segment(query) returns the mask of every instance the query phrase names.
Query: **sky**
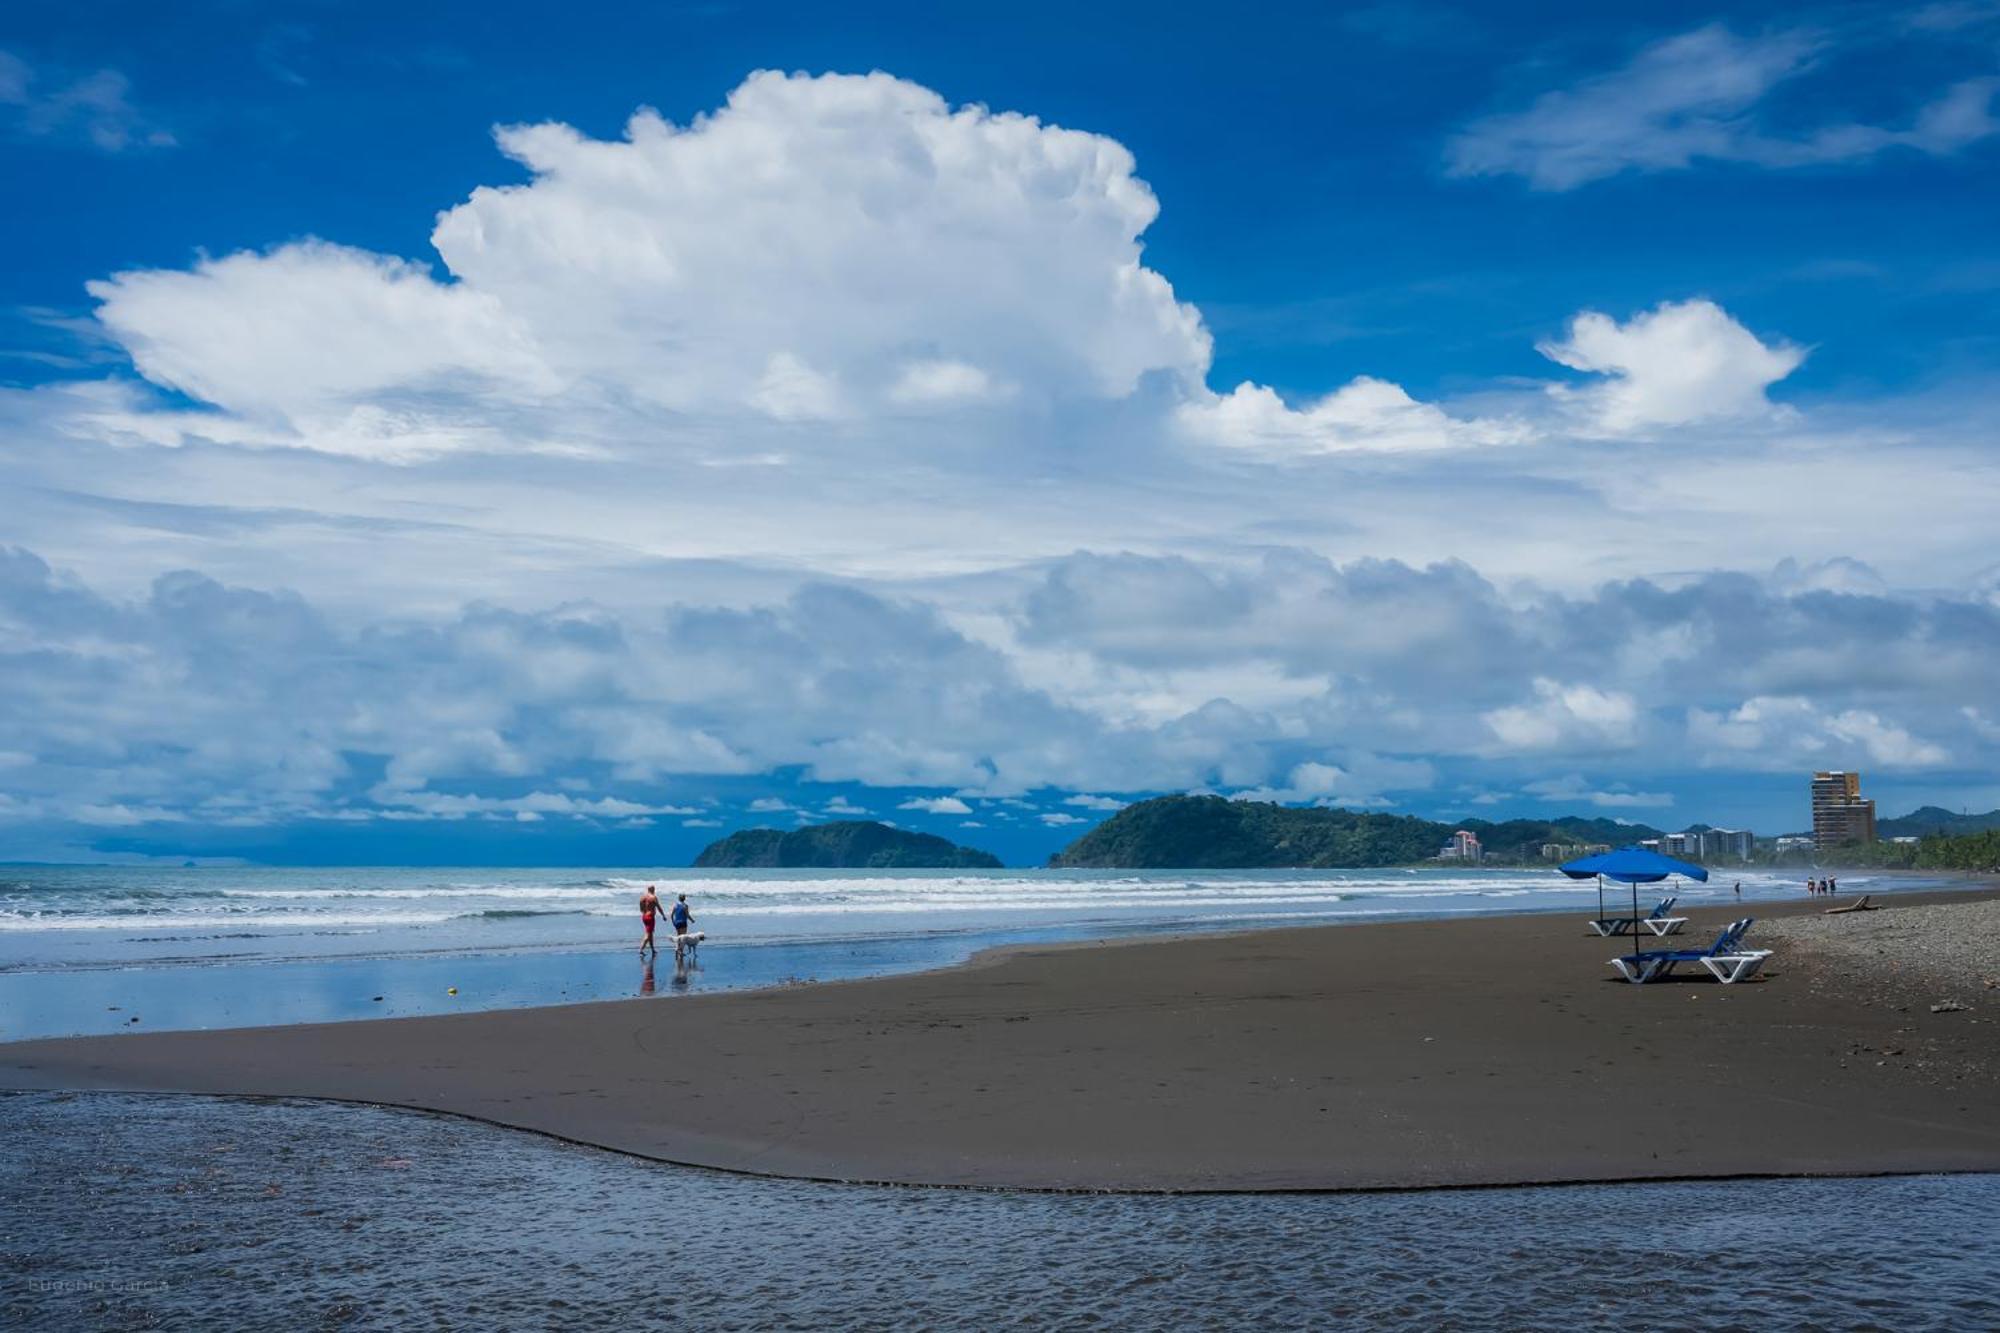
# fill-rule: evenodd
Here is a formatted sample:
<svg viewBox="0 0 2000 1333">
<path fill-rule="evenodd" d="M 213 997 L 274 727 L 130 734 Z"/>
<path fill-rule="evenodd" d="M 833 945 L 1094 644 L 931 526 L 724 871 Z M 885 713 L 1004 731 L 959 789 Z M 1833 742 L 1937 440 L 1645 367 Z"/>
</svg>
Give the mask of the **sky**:
<svg viewBox="0 0 2000 1333">
<path fill-rule="evenodd" d="M 2000 440 L 2000 3 L 1808 6 L 1144 6 L 466 5 L 25 3 L 0 18 L 0 859 L 675 864 L 729 829 L 872 816 L 1035 863 L 1128 801 L 1181 790 L 1457 819 L 1573 814 L 1796 831 L 1814 768 L 1856 768 L 1884 810 L 2000 807 Z"/>
</svg>

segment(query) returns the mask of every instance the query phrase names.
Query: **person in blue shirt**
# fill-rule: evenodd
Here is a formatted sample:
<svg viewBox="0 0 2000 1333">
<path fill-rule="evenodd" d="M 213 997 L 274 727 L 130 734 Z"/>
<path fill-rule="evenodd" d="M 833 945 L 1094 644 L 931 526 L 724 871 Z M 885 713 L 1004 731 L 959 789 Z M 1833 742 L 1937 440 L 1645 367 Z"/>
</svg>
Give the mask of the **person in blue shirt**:
<svg viewBox="0 0 2000 1333">
<path fill-rule="evenodd" d="M 677 936 L 685 935 L 692 919 L 692 915 L 687 903 L 686 894 L 679 895 L 670 913 L 670 921 Z"/>
</svg>

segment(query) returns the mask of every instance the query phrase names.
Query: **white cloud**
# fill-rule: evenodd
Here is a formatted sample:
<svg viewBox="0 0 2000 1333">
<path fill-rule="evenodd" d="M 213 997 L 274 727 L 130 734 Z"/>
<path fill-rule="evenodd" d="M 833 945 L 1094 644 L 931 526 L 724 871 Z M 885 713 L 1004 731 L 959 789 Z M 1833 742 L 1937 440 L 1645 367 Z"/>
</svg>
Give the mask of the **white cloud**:
<svg viewBox="0 0 2000 1333">
<path fill-rule="evenodd" d="M 778 421 L 830 420 L 842 415 L 841 393 L 837 381 L 831 376 L 818 373 L 791 352 L 782 351 L 772 355 L 750 396 L 751 405 Z"/>
<path fill-rule="evenodd" d="M 1491 710 L 1482 715 L 1487 726 L 1504 749 L 1522 751 L 1621 748 L 1635 743 L 1639 712 L 1635 701 L 1629 694 L 1580 683 L 1564 683 L 1545 677 L 1533 681 L 1534 702 Z"/>
<path fill-rule="evenodd" d="M 615 798 L 580 799 L 563 792 L 534 791 L 524 796 L 504 798 L 442 792 L 424 789 L 402 789 L 383 784 L 370 793 L 382 807 L 411 811 L 429 818 L 449 819 L 510 816 L 521 822 L 535 822 L 550 814 L 575 818 L 629 819 L 640 816 L 691 815 L 698 812 L 694 808 L 669 805 L 651 805 Z"/>
<path fill-rule="evenodd" d="M 424 443 L 376 442 L 379 455 L 436 452 L 441 433 L 459 448 L 545 447 L 608 430 L 657 438 L 663 425 L 700 437 L 718 415 L 806 426 L 918 405 L 930 409 L 995 401 L 1024 387 L 1038 403 L 1127 397 L 1149 373 L 1195 385 L 1208 367 L 1209 339 L 1196 313 L 1141 263 L 1138 239 L 1158 210 L 1129 153 L 1112 140 L 978 107 L 952 108 L 930 90 L 885 75 L 804 77 L 765 72 L 749 76 L 722 108 L 683 127 L 641 109 L 618 141 L 595 141 L 560 123 L 501 127 L 496 141 L 533 176 L 526 185 L 481 189 L 440 216 L 432 238 L 445 272 L 317 241 L 200 262 L 192 272 L 129 272 L 93 286 L 102 320 L 148 378 L 268 427 L 278 442 L 341 450 L 349 414 L 365 406 L 390 415 Z"/>
<path fill-rule="evenodd" d="M 1051 827 L 1067 827 L 1089 822 L 1084 818 L 1063 812 L 1043 812 L 1038 817 L 1042 823 Z"/>
<path fill-rule="evenodd" d="M 976 366 L 953 360 L 923 360 L 908 363 L 888 391 L 888 398 L 895 403 L 916 406 L 931 406 L 986 402 L 1006 397 L 1009 392 Z"/>
<path fill-rule="evenodd" d="M 1126 808 L 1128 803 L 1104 796 L 1088 794 L 1077 794 L 1066 798 L 1062 804 L 1074 807 L 1103 812 L 1113 812 Z"/>
<path fill-rule="evenodd" d="M 1595 789 L 1580 776 L 1571 775 L 1559 778 L 1539 780 L 1525 784 L 1524 790 L 1548 803 L 1557 804 L 1583 803 L 1599 808 L 1658 808 L 1674 805 L 1674 797 L 1669 793 L 1633 791 L 1622 788 Z"/>
<path fill-rule="evenodd" d="M 844 796 L 836 795 L 824 805 L 823 810 L 825 814 L 843 816 L 868 816 L 872 811 L 853 803 Z"/>
<path fill-rule="evenodd" d="M 1805 350 L 1787 343 L 1765 344 L 1711 301 L 1666 302 L 1621 324 L 1600 312 L 1582 312 L 1572 320 L 1566 339 L 1538 344 L 1541 354 L 1572 369 L 1609 377 L 1606 381 L 1579 388 L 1555 385 L 1550 393 L 1581 412 L 1586 430 L 1615 436 L 1715 420 L 1769 418 L 1776 410 L 1765 395 L 1769 386 L 1790 374 L 1806 358 Z"/>
<path fill-rule="evenodd" d="M 935 815 L 968 815 L 972 813 L 971 808 L 962 800 L 956 797 L 946 796 L 933 798 L 912 797 L 899 804 L 898 809 L 923 811 Z"/>
<path fill-rule="evenodd" d="M 73 79 L 37 70 L 13 54 L 0 49 L 0 114 L 27 135 L 55 140 L 76 139 L 110 154 L 136 149 L 173 147 L 177 141 L 173 133 L 153 120 L 130 101 L 130 80 L 119 71 L 104 68 Z"/>
<path fill-rule="evenodd" d="M 1906 728 L 1867 708 L 1825 709 L 1803 696 L 1757 696 L 1729 710 L 1689 709 L 1689 736 L 1699 746 L 1715 750 L 1724 761 L 1736 766 L 1779 770 L 1809 765 L 1837 768 L 1859 766 L 1860 761 L 1891 769 L 1928 768 L 1947 764 L 1952 757 L 1943 746 L 1921 739 Z M 1978 710 L 1968 710 L 1976 724 Z"/>
<path fill-rule="evenodd" d="M 1178 408 L 1178 422 L 1189 435 L 1211 444 L 1266 453 L 1308 455 L 1367 451 L 1422 452 L 1521 442 L 1531 437 L 1531 428 L 1520 422 L 1454 418 L 1434 405 L 1415 401 L 1397 384 L 1364 376 L 1300 408 L 1291 408 L 1272 388 L 1245 382 L 1226 395 L 1200 394 Z"/>
<path fill-rule="evenodd" d="M 1991 108 L 2000 79 L 1978 78 L 1955 84 L 1916 111 L 1905 128 L 1833 121 L 1801 132 L 1771 133 L 1758 121 L 1757 107 L 1773 89 L 1815 69 L 1830 45 L 1823 35 L 1801 31 L 1776 31 L 1746 38 L 1714 24 L 1654 43 L 1621 68 L 1542 95 L 1526 108 L 1477 119 L 1451 140 L 1445 155 L 1449 171 L 1460 176 L 1520 175 L 1537 189 L 1566 190 L 1622 172 L 1685 169 L 1702 160 L 1746 163 L 1776 168 L 1858 162 L 1898 148 L 1934 155 L 1952 154 L 2000 130 Z"/>
<path fill-rule="evenodd" d="M 685 828 L 718 828 L 723 826 L 723 821 L 711 818 L 693 818 L 681 820 L 681 826 Z"/>
<path fill-rule="evenodd" d="M 439 284 L 418 265 L 320 242 L 302 242 L 259 255 L 244 253 L 200 261 L 192 271 L 134 270 L 89 285 L 101 321 L 148 379 L 267 426 L 271 443 L 295 443 L 335 452 L 389 455 L 436 452 L 455 426 L 472 427 L 471 442 L 482 424 L 452 400 L 459 397 L 527 398 L 555 391 L 559 381 L 541 358 L 527 329 L 493 298 L 462 286 Z"/>
<path fill-rule="evenodd" d="M 1981 739 L 1991 743 L 2000 743 L 2000 721 L 1989 717 L 1978 707 L 1966 706 L 1960 710 L 1965 721 Z"/>
<path fill-rule="evenodd" d="M 1827 721 L 1827 729 L 1838 739 L 1861 747 L 1873 763 L 1898 768 L 1939 766 L 1948 762 L 1951 755 L 1941 746 L 1921 740 L 1902 727 L 1886 721 L 1870 710 L 1850 709 L 1836 714 Z"/>
<path fill-rule="evenodd" d="M 1308 803 L 1323 806 L 1376 807 L 1392 805 L 1381 793 L 1391 790 L 1417 790 L 1431 787 L 1436 777 L 1434 766 L 1425 760 L 1404 760 L 1357 751 L 1349 753 L 1346 767 L 1315 761 L 1302 762 L 1292 768 L 1283 786 L 1260 786 L 1232 793 L 1231 799 L 1269 801 L 1290 804 Z"/>
<path fill-rule="evenodd" d="M 1904 22 L 1913 30 L 1933 32 L 1953 32 L 2000 19 L 2000 4 L 1990 0 L 1938 0 L 1914 9 L 1904 16 Z"/>
<path fill-rule="evenodd" d="M 790 803 L 780 798 L 772 797 L 762 797 L 751 800 L 747 808 L 750 813 L 773 813 L 790 811 L 794 808 Z"/>
</svg>

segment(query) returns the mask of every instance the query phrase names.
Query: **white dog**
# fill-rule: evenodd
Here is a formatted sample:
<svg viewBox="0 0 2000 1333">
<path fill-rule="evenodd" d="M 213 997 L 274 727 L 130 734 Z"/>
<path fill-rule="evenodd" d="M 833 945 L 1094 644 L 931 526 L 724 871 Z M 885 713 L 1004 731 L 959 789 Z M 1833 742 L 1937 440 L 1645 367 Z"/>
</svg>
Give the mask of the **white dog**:
<svg viewBox="0 0 2000 1333">
<path fill-rule="evenodd" d="M 693 959 L 701 942 L 705 939 L 705 933 L 700 930 L 674 936 L 676 959 Z"/>
</svg>

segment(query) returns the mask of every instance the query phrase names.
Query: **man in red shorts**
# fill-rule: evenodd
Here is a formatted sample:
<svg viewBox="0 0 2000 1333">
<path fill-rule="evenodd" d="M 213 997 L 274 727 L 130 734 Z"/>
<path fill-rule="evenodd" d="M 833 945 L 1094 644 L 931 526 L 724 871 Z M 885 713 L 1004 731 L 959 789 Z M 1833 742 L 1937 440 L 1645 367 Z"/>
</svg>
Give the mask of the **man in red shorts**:
<svg viewBox="0 0 2000 1333">
<path fill-rule="evenodd" d="M 644 936 L 639 952 L 644 953 L 650 951 L 657 953 L 654 937 L 656 917 L 660 905 L 654 885 L 648 885 L 639 902 L 644 930 Z"/>
</svg>

